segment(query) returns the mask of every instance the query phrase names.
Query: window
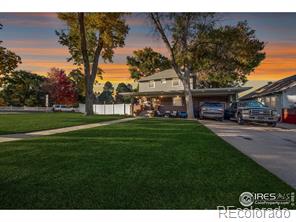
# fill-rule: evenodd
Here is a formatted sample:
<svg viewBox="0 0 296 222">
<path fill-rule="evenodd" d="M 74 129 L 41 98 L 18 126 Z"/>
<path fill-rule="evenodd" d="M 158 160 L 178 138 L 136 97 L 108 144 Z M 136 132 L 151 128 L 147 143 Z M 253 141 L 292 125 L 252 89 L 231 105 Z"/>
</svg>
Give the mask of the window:
<svg viewBox="0 0 296 222">
<path fill-rule="evenodd" d="M 161 79 L 161 83 L 164 84 L 166 83 L 166 79 Z"/>
<path fill-rule="evenodd" d="M 276 100 L 276 96 L 272 96 L 271 98 L 270 96 L 270 107 L 272 108 L 276 108 L 277 101 Z"/>
<path fill-rule="evenodd" d="M 149 88 L 155 88 L 155 84 L 154 80 L 150 81 L 149 82 Z"/>
<path fill-rule="evenodd" d="M 182 97 L 178 96 L 174 97 L 173 98 L 173 106 L 182 106 Z"/>
<path fill-rule="evenodd" d="M 270 106 L 270 97 L 266 97 L 265 100 L 265 104 L 266 106 Z"/>
<path fill-rule="evenodd" d="M 178 78 L 174 78 L 173 80 L 172 78 L 172 86 L 175 87 L 180 85 L 180 80 Z"/>
</svg>

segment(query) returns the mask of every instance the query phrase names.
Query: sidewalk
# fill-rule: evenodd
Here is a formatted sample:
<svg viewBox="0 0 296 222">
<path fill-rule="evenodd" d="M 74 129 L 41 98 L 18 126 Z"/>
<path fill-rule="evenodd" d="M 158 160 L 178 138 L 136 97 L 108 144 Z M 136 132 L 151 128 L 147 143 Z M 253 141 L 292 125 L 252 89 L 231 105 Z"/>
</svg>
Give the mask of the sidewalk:
<svg viewBox="0 0 296 222">
<path fill-rule="evenodd" d="M 283 123 L 281 122 L 279 123 L 277 123 L 277 127 L 285 129 L 296 129 L 296 124 Z"/>
<path fill-rule="evenodd" d="M 88 129 L 97 127 L 109 125 L 119 123 L 131 121 L 136 119 L 138 118 L 125 118 L 123 119 L 115 120 L 97 123 L 88 124 L 76 126 L 60 128 L 56 129 L 38 131 L 26 133 L 18 133 L 14 134 L 0 135 L 0 143 L 14 141 L 22 140 L 32 138 L 57 134 L 62 133 L 80 130 L 84 129 Z"/>
</svg>

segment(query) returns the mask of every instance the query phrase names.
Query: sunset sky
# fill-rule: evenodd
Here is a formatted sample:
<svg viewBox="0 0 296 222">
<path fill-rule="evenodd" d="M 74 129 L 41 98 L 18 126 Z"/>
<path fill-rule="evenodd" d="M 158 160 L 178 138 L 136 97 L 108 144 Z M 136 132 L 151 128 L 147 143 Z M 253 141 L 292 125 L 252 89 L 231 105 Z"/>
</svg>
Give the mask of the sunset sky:
<svg viewBox="0 0 296 222">
<path fill-rule="evenodd" d="M 64 24 L 60 21 L 54 13 L 0 13 L 0 23 L 4 26 L 0 33 L 0 38 L 3 42 L 3 45 L 20 55 L 23 63 L 19 68 L 31 71 L 35 73 L 44 74 L 48 72 L 51 67 L 55 67 L 62 68 L 68 71 L 74 68 L 72 64 L 65 61 L 69 56 L 67 48 L 61 46 L 57 41 L 58 39 L 54 31 L 65 28 Z M 264 61 L 249 78 L 250 82 L 256 84 L 260 82 L 273 81 L 296 73 L 296 13 L 224 13 L 219 15 L 222 24 L 234 24 L 242 20 L 247 20 L 250 26 L 256 30 L 256 34 L 259 39 L 267 43 L 265 50 L 267 57 Z M 151 27 L 144 14 L 133 14 L 127 17 L 127 22 L 130 26 L 130 30 L 126 40 L 126 46 L 115 51 L 114 64 L 102 64 L 101 66 L 105 72 L 103 81 L 109 80 L 115 83 L 122 82 L 132 82 L 129 76 L 126 64 L 126 56 L 131 55 L 133 50 L 150 47 L 164 54 L 167 53 L 163 45 L 161 40 L 154 35 Z"/>
</svg>

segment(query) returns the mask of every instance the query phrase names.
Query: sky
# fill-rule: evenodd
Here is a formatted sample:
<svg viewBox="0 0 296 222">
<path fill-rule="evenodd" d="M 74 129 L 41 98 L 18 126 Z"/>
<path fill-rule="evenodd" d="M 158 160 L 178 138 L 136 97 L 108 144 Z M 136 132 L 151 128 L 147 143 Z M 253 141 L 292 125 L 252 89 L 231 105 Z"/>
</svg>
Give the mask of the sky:
<svg viewBox="0 0 296 222">
<path fill-rule="evenodd" d="M 76 67 L 70 62 L 66 62 L 69 56 L 67 48 L 60 45 L 54 31 L 66 28 L 65 24 L 57 18 L 56 13 L 0 13 L 0 23 L 4 26 L 0 33 L 0 38 L 3 42 L 3 46 L 8 48 L 22 57 L 22 64 L 18 67 L 39 74 L 46 74 L 52 67 L 56 67 L 64 69 L 68 72 Z M 249 81 L 248 85 L 256 86 L 255 88 L 264 84 L 268 81 L 274 81 L 291 75 L 296 74 L 296 13 L 225 13 L 218 14 L 221 24 L 235 24 L 239 21 L 247 20 L 251 28 L 255 29 L 257 38 L 266 43 L 265 51 L 266 53 L 266 58 L 258 68 L 248 77 Z M 115 50 L 114 63 L 100 64 L 104 71 L 102 82 L 109 81 L 114 83 L 125 82 L 132 83 L 126 64 L 126 56 L 130 56 L 134 50 L 150 47 L 157 51 L 167 55 L 167 52 L 161 40 L 154 33 L 151 25 L 143 13 L 134 13 L 126 17 L 130 30 L 125 42 L 125 48 L 120 48 Z"/>
</svg>

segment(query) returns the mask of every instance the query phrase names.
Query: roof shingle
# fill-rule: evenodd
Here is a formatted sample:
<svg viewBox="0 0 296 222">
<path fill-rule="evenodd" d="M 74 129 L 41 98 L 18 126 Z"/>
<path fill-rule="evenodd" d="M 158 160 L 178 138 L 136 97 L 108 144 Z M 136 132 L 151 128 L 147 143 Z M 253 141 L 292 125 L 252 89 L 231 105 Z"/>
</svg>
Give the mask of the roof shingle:
<svg viewBox="0 0 296 222">
<path fill-rule="evenodd" d="M 241 100 L 245 100 L 259 97 L 264 96 L 270 94 L 281 92 L 289 88 L 296 86 L 296 75 L 295 75 L 288 77 L 264 86 L 244 96 L 239 99 Z"/>
</svg>

